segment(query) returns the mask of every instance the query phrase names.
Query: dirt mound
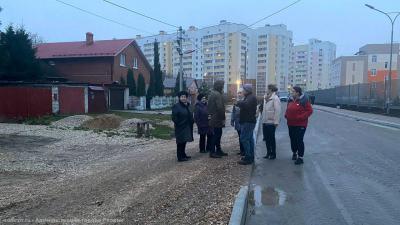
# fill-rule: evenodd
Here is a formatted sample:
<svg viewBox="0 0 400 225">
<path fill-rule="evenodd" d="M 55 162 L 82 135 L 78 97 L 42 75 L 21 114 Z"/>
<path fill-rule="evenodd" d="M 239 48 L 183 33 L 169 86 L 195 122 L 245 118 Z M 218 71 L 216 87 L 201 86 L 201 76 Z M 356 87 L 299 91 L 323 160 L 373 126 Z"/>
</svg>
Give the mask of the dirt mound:
<svg viewBox="0 0 400 225">
<path fill-rule="evenodd" d="M 140 119 L 134 118 L 132 119 L 128 119 L 123 121 L 120 126 L 120 130 L 123 130 L 136 129 L 137 125 L 137 123 L 143 123 L 144 121 Z"/>
<path fill-rule="evenodd" d="M 115 129 L 119 128 L 120 125 L 123 120 L 121 117 L 111 114 L 105 114 L 107 115 L 102 115 L 92 119 L 85 121 L 81 126 L 81 127 L 89 129 L 102 129 L 100 130 L 109 129 Z"/>
<path fill-rule="evenodd" d="M 83 123 L 89 120 L 93 119 L 93 117 L 85 115 L 73 115 L 75 116 L 70 116 L 52 123 L 52 126 L 57 127 L 61 127 L 72 128 L 81 126 Z"/>
</svg>

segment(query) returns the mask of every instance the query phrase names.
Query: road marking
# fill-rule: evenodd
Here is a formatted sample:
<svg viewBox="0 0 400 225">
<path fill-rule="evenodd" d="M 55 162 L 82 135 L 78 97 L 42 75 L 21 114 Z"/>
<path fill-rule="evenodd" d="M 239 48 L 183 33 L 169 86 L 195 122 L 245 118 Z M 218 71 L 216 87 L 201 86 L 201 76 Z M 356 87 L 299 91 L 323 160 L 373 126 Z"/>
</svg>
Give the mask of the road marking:
<svg viewBox="0 0 400 225">
<path fill-rule="evenodd" d="M 396 131 L 400 131 L 400 129 L 394 127 L 384 126 L 386 125 L 381 125 L 366 121 L 362 121 L 358 120 L 358 122 L 370 125 L 377 127 L 384 128 Z"/>
<path fill-rule="evenodd" d="M 400 129 L 394 127 L 383 125 L 378 124 L 371 122 L 366 121 L 354 118 L 353 117 L 352 115 L 347 115 L 340 113 L 341 114 L 330 112 L 328 112 L 324 110 L 316 109 L 319 110 L 321 112 L 322 112 L 333 115 L 339 117 L 346 118 L 346 119 L 354 121 L 354 120 L 358 122 L 363 123 L 374 126 L 382 128 L 384 128 L 396 131 L 400 131 Z"/>
<path fill-rule="evenodd" d="M 311 160 L 313 164 L 316 169 L 317 174 L 320 178 L 322 181 L 322 183 L 325 187 L 328 193 L 336 206 L 339 210 L 344 219 L 348 225 L 354 224 L 354 222 L 350 214 L 345 207 L 341 201 L 335 190 L 332 188 L 327 179 L 324 175 L 320 167 L 317 163 L 312 160 Z"/>
</svg>

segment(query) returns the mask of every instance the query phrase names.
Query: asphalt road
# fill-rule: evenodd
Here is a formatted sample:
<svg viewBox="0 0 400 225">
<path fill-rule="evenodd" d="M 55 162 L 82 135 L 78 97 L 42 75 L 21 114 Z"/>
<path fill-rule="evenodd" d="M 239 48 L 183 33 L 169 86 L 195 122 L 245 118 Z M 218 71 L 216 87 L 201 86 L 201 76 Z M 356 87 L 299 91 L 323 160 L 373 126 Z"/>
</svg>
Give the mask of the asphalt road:
<svg viewBox="0 0 400 225">
<path fill-rule="evenodd" d="M 273 161 L 262 158 L 266 153 L 266 148 L 261 135 L 258 139 L 256 154 L 256 165 L 251 178 L 250 195 L 247 219 L 247 224 L 271 224 L 322 225 L 355 224 L 359 225 L 400 224 L 400 130 L 366 123 L 315 110 L 306 133 L 305 142 L 306 148 L 305 152 L 304 165 L 296 166 L 291 159 L 290 143 L 285 119 L 283 119 L 277 131 L 277 159 Z"/>
</svg>

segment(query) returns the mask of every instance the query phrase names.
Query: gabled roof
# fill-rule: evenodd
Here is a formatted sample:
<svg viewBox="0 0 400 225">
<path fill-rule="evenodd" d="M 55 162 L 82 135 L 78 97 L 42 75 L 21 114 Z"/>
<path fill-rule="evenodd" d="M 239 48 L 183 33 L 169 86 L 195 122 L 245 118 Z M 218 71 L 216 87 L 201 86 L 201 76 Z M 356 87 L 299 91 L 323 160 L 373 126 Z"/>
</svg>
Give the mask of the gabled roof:
<svg viewBox="0 0 400 225">
<path fill-rule="evenodd" d="M 94 41 L 93 44 L 87 45 L 85 41 L 73 42 L 44 43 L 37 45 L 37 51 L 36 56 L 40 59 L 62 58 L 85 57 L 98 57 L 115 56 L 133 42 L 135 42 L 134 39 L 120 39 L 118 40 L 104 40 Z"/>
<path fill-rule="evenodd" d="M 167 88 L 171 88 L 169 89 L 175 88 L 176 80 L 176 78 L 165 78 L 163 82 L 164 87 Z M 186 82 L 187 87 L 188 87 L 194 82 L 195 82 L 197 81 L 193 78 L 184 77 L 184 79 Z M 196 84 L 197 86 L 197 83 Z"/>
<path fill-rule="evenodd" d="M 37 45 L 36 57 L 40 59 L 68 58 L 91 57 L 115 57 L 122 51 L 132 43 L 145 63 L 145 65 L 150 72 L 152 68 L 141 50 L 134 39 L 116 39 L 114 40 L 103 40 L 95 41 L 89 45 L 86 44 L 86 41 L 72 42 L 67 42 L 45 43 Z"/>
<path fill-rule="evenodd" d="M 389 54 L 390 56 L 390 44 L 369 44 L 362 46 L 359 50 L 359 52 L 361 55 L 366 54 Z M 400 44 L 398 43 L 393 43 L 393 54 L 398 54 L 400 51 Z"/>
</svg>

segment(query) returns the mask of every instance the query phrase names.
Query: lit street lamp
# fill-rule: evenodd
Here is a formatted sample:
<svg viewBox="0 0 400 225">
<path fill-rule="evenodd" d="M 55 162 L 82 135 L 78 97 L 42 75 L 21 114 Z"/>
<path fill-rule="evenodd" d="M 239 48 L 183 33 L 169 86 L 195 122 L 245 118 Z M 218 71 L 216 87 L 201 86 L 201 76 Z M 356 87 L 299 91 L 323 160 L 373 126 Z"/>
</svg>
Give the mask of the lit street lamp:
<svg viewBox="0 0 400 225">
<path fill-rule="evenodd" d="M 397 18 L 400 14 L 400 12 L 391 12 L 387 13 L 380 10 L 368 4 L 365 4 L 365 6 L 371 9 L 379 12 L 387 16 L 389 19 L 391 23 L 391 36 L 390 53 L 389 72 L 388 77 L 388 81 L 386 87 L 385 85 L 387 99 L 386 100 L 386 108 L 388 114 L 390 112 L 391 92 L 392 71 L 392 65 L 393 45 L 393 34 L 394 24 Z M 396 14 L 393 19 L 389 14 Z"/>
</svg>

